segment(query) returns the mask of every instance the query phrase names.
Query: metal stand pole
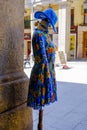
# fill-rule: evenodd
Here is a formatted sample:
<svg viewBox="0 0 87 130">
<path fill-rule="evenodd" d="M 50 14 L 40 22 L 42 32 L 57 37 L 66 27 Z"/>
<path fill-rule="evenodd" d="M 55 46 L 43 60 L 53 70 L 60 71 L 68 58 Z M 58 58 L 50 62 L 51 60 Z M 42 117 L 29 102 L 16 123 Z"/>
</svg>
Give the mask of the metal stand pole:
<svg viewBox="0 0 87 130">
<path fill-rule="evenodd" d="M 43 117 L 43 111 L 42 107 L 39 111 L 39 117 L 38 126 L 38 130 L 42 130 L 43 124 L 42 125 Z"/>
</svg>

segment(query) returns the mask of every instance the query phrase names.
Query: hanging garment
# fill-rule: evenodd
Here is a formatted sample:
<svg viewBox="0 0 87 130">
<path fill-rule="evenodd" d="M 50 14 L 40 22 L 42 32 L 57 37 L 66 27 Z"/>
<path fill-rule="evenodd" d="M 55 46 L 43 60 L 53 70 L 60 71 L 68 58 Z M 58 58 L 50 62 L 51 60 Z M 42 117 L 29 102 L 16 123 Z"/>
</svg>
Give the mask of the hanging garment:
<svg viewBox="0 0 87 130">
<path fill-rule="evenodd" d="M 50 43 L 47 39 L 47 35 L 49 35 L 44 32 L 44 31 L 36 29 L 33 35 L 32 42 L 33 51 L 34 59 L 34 65 L 32 69 L 30 78 L 29 85 L 28 95 L 27 104 L 28 106 L 33 108 L 35 109 L 39 109 L 46 105 L 47 105 L 54 102 L 55 101 L 57 101 L 57 88 L 55 76 L 54 64 L 55 60 L 55 46 L 50 40 Z"/>
</svg>

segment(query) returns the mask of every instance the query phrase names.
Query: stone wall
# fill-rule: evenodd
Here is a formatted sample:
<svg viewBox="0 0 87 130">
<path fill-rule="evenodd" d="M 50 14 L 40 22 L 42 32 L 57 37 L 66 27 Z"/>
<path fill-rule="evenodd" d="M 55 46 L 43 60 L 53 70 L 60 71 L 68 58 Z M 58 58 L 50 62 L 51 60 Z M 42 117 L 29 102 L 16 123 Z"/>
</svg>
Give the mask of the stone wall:
<svg viewBox="0 0 87 130">
<path fill-rule="evenodd" d="M 27 98 L 28 87 L 29 81 L 28 77 L 26 76 L 23 70 L 24 42 L 24 0 L 0 0 L 0 130 L 32 130 L 32 110 L 29 108 L 28 108 L 26 104 Z"/>
<path fill-rule="evenodd" d="M 83 24 L 84 20 L 84 16 L 83 3 L 84 0 L 73 0 L 73 1 L 72 5 L 71 5 L 74 10 L 74 22 L 75 26 L 77 26 L 81 24 Z"/>
</svg>

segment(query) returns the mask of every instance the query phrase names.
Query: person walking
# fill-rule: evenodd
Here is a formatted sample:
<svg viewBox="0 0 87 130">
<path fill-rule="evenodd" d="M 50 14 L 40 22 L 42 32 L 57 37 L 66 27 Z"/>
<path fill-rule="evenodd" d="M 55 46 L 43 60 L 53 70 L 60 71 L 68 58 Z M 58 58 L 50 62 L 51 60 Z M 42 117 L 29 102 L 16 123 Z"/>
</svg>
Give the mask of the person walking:
<svg viewBox="0 0 87 130">
<path fill-rule="evenodd" d="M 35 12 L 34 17 L 39 20 L 40 18 L 40 23 L 39 21 L 36 29 L 35 27 L 35 30 L 33 34 L 32 41 L 33 52 L 34 58 L 34 65 L 32 69 L 29 84 L 28 95 L 27 102 L 27 106 L 30 107 L 31 107 L 36 110 L 39 110 L 39 115 L 38 130 L 42 130 L 42 126 L 43 112 L 43 107 L 47 105 L 49 105 L 54 102 L 57 101 L 57 87 L 55 75 L 54 60 L 55 62 L 55 46 L 52 41 L 51 41 L 49 37 L 49 33 L 48 30 L 49 26 L 53 26 L 52 27 L 55 33 L 56 31 L 55 25 L 58 19 L 56 14 L 54 10 L 51 8 L 49 8 L 43 11 L 39 11 Z"/>
</svg>

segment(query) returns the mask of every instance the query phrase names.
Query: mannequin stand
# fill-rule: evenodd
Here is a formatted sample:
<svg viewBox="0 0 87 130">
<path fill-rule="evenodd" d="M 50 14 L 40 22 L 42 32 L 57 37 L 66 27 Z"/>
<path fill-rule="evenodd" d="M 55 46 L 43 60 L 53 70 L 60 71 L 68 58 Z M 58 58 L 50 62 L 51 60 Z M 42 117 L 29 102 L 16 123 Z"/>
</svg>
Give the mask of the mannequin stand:
<svg viewBox="0 0 87 130">
<path fill-rule="evenodd" d="M 43 111 L 42 107 L 39 111 L 39 117 L 38 126 L 38 130 L 42 130 L 43 124 L 42 126 L 43 116 Z"/>
</svg>

